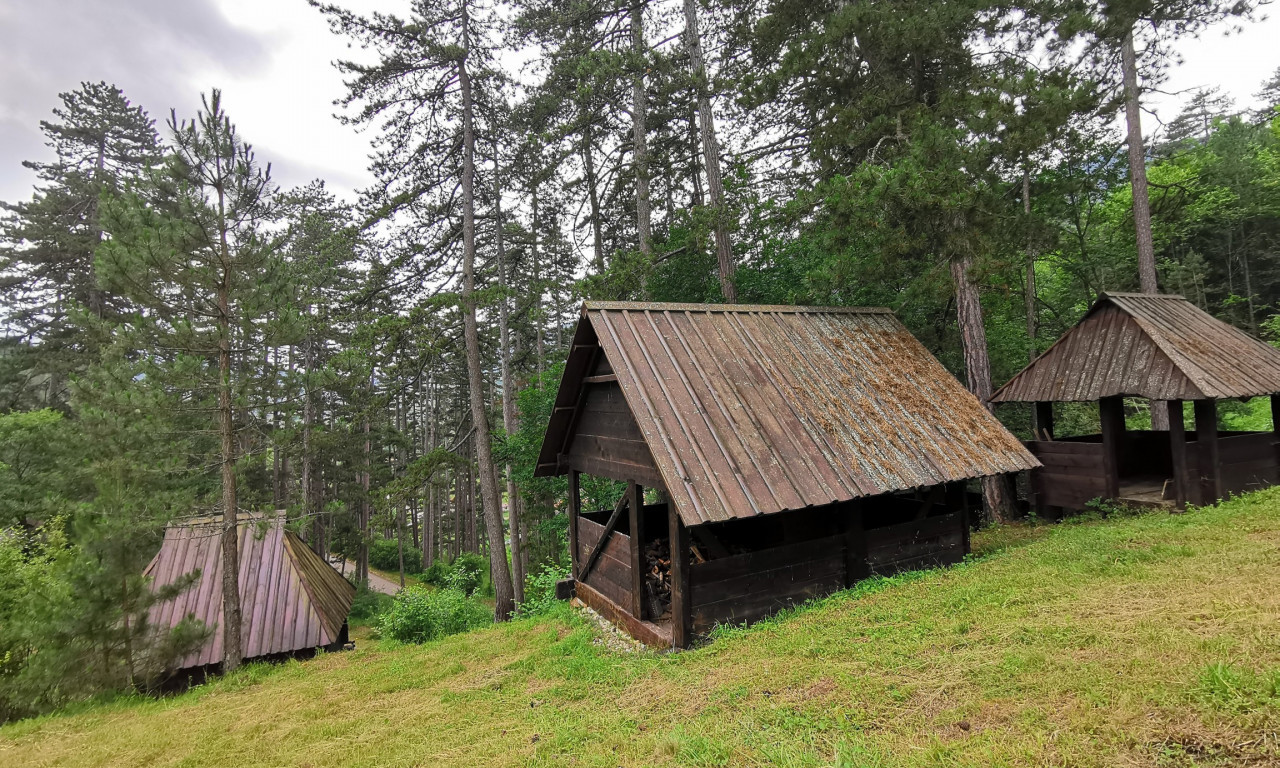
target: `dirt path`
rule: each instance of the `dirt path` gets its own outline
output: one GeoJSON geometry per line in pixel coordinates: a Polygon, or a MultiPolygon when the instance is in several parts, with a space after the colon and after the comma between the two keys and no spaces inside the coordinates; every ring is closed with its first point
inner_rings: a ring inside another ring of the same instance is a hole
{"type": "MultiPolygon", "coordinates": [[[[371,571],[369,574],[369,585],[370,589],[385,594],[394,596],[400,591],[400,587],[398,583],[383,577],[378,574],[371,571]]],[[[354,562],[347,560],[346,565],[347,573],[353,572],[356,566],[354,562]]]]}

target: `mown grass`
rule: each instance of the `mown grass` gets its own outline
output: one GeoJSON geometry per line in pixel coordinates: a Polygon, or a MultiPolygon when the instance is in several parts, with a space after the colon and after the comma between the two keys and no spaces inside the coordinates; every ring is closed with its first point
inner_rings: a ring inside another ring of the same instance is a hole
{"type": "Polygon", "coordinates": [[[564,608],[551,617],[515,622],[416,648],[362,641],[356,651],[277,666],[256,666],[173,699],[121,700],[0,728],[0,765],[581,766],[1161,766],[1280,765],[1280,489],[1179,516],[1162,514],[998,530],[975,540],[976,558],[958,567],[875,581],[747,629],[721,628],[707,646],[680,654],[621,654],[597,645],[593,628],[564,608]]]}

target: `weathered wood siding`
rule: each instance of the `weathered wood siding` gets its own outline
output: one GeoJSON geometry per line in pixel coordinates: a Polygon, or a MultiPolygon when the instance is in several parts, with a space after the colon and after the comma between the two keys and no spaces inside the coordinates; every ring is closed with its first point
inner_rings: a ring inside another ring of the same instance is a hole
{"type": "Polygon", "coordinates": [[[1103,445],[1099,442],[1055,441],[1031,441],[1025,444],[1043,465],[1041,469],[1032,470],[1030,481],[1038,505],[1080,510],[1090,500],[1106,496],[1107,488],[1103,445]]]}
{"type": "Polygon", "coordinates": [[[635,480],[651,487],[662,485],[661,479],[642,433],[626,403],[620,387],[616,382],[586,384],[582,404],[579,409],[571,443],[567,448],[566,462],[569,466],[592,475],[625,481],[635,480]]]}
{"type": "Polygon", "coordinates": [[[843,535],[836,535],[693,564],[690,569],[693,632],[706,633],[718,623],[740,623],[754,621],[788,606],[841,589],[846,585],[845,543],[843,535]]]}
{"type": "MultiPolygon", "coordinates": [[[[631,606],[631,538],[625,534],[615,530],[586,579],[586,583],[602,595],[619,606],[631,606]]],[[[604,532],[604,525],[579,516],[578,526],[576,562],[580,569],[604,532]]]]}
{"type": "Polygon", "coordinates": [[[965,515],[961,511],[866,531],[868,564],[872,573],[886,575],[908,570],[959,563],[967,552],[967,543],[965,515]]]}
{"type": "MultiPolygon", "coordinates": [[[[1219,433],[1219,451],[1223,496],[1253,491],[1274,485],[1280,480],[1280,474],[1277,470],[1276,444],[1274,434],[1270,432],[1253,433],[1219,433]]],[[[1204,447],[1192,442],[1188,444],[1188,473],[1194,478],[1201,478],[1206,462],[1204,447]]],[[[1193,481],[1191,499],[1194,503],[1211,504],[1215,499],[1203,498],[1202,483],[1193,481]]]]}

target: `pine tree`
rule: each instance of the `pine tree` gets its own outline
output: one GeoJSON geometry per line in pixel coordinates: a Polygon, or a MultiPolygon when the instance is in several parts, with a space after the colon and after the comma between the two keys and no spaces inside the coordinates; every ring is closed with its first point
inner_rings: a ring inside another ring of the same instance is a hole
{"type": "Polygon", "coordinates": [[[234,670],[241,662],[241,623],[239,593],[238,515],[240,508],[237,467],[246,443],[247,395],[255,389],[249,380],[250,360],[262,359],[256,348],[271,343],[289,315],[287,288],[276,252],[277,244],[264,228],[273,214],[275,190],[268,169],[263,169],[222,108],[220,91],[214,90],[195,119],[180,122],[174,114],[169,123],[176,149],[150,188],[137,188],[113,200],[108,217],[111,240],[98,264],[106,282],[140,309],[122,321],[116,332],[131,338],[146,353],[147,375],[186,395],[190,406],[216,415],[212,428],[218,436],[219,502],[222,512],[222,534],[224,670],[234,670]]]}
{"type": "Polygon", "coordinates": [[[350,75],[346,105],[363,104],[354,121],[381,124],[374,169],[379,178],[378,191],[365,202],[376,217],[390,220],[413,240],[412,259],[429,262],[415,268],[429,274],[442,264],[458,265],[457,301],[460,306],[468,385],[468,400],[490,558],[491,579],[495,589],[495,618],[505,621],[515,609],[484,382],[487,377],[482,358],[477,273],[480,250],[477,193],[483,184],[477,166],[477,144],[485,126],[479,123],[496,96],[500,82],[492,67],[494,14],[469,1],[414,4],[409,18],[377,13],[367,17],[311,0],[328,18],[333,31],[375,51],[379,59],[372,66],[344,61],[338,67],[350,75]],[[431,257],[421,260],[424,249],[431,257]]]}
{"type": "Polygon", "coordinates": [[[43,387],[40,403],[65,408],[67,375],[83,368],[95,357],[100,337],[88,331],[93,320],[111,319],[127,309],[121,298],[103,290],[95,272],[94,259],[103,238],[99,207],[100,196],[138,179],[160,161],[160,143],[152,119],[113,85],[85,82],[77,90],[60,94],[61,105],[53,111],[54,120],[40,122],[55,160],[23,163],[35,172],[40,183],[30,201],[0,204],[6,215],[0,225],[0,269],[0,338],[6,338],[15,352],[3,360],[7,372],[0,370],[0,394],[12,405],[29,399],[32,386],[43,387]]]}

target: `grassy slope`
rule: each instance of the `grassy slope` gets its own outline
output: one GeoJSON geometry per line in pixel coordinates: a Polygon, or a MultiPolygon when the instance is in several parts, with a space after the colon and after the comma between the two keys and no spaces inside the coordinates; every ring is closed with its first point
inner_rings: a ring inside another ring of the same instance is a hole
{"type": "Polygon", "coordinates": [[[600,648],[590,627],[569,613],[503,626],[421,647],[383,647],[366,640],[357,651],[274,667],[257,666],[182,696],[162,701],[126,700],[0,728],[0,765],[651,765],[892,766],[1276,764],[1280,758],[1280,489],[1183,516],[1151,515],[1105,522],[998,531],[981,542],[990,554],[975,563],[866,585],[749,630],[725,631],[706,647],[677,655],[619,654],[600,648]]]}

